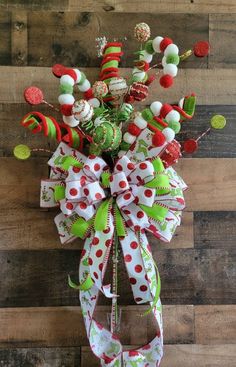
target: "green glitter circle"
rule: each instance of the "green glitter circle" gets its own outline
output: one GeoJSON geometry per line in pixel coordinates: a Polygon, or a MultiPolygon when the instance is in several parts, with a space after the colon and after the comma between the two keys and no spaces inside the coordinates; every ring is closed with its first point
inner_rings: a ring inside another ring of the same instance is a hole
{"type": "Polygon", "coordinates": [[[224,128],[226,124],[226,120],[224,116],[222,115],[214,115],[211,119],[210,123],[212,128],[217,129],[222,129],[224,128]]]}
{"type": "Polygon", "coordinates": [[[13,151],[14,156],[18,159],[23,160],[25,160],[29,158],[31,154],[31,152],[30,148],[26,145],[21,144],[16,146],[15,147],[13,151]]]}

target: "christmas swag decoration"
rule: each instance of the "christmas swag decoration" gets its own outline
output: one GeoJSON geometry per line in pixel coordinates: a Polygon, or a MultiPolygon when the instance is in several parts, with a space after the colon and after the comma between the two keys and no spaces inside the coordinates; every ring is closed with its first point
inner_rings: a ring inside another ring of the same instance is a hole
{"type": "MultiPolygon", "coordinates": [[[[179,103],[173,105],[156,101],[139,111],[134,108],[136,102],[143,102],[148,95],[150,86],[159,73],[150,75],[149,70],[163,69],[163,75],[160,79],[160,85],[165,88],[170,87],[177,72],[177,64],[193,54],[197,57],[204,57],[210,48],[207,42],[201,41],[190,50],[179,56],[179,49],[170,38],[156,37],[150,41],[150,28],[146,23],[140,23],[135,26],[134,35],[141,45],[131,76],[124,77],[120,75],[119,64],[122,53],[122,42],[107,42],[106,37],[98,38],[98,51],[102,58],[99,79],[92,85],[83,72],[76,68],[70,68],[57,64],[52,67],[53,74],[59,78],[59,109],[44,100],[43,92],[36,86],[27,87],[23,95],[30,105],[44,103],[56,111],[57,117],[47,116],[37,111],[30,112],[22,119],[21,124],[35,134],[40,132],[60,143],[49,160],[50,173],[49,178],[41,180],[40,206],[44,208],[60,208],[60,213],[55,216],[55,222],[62,244],[67,244],[78,238],[85,240],[79,267],[79,285],[75,284],[69,276],[69,285],[80,291],[80,301],[87,334],[92,351],[100,360],[101,366],[105,367],[150,367],[159,366],[163,353],[163,339],[162,310],[160,298],[161,285],[160,276],[146,234],[149,232],[158,239],[169,243],[181,221],[181,215],[185,205],[183,193],[187,186],[172,166],[178,161],[183,151],[191,153],[196,150],[199,139],[209,132],[210,128],[198,138],[185,141],[182,147],[176,139],[183,123],[194,116],[196,96],[192,94],[180,99],[179,103]],[[117,274],[118,248],[122,252],[135,302],[139,304],[148,303],[149,307],[144,315],[152,313],[156,321],[156,334],[153,340],[145,346],[131,350],[124,349],[117,334],[119,319],[118,305],[117,274]],[[96,319],[95,313],[99,292],[112,301],[109,330],[96,319]],[[105,284],[104,280],[109,258],[113,260],[111,284],[105,284]],[[152,57],[159,53],[164,53],[161,62],[151,67],[152,57]],[[83,93],[82,99],[76,100],[73,93],[76,88],[83,93]]],[[[24,145],[17,145],[14,150],[15,157],[27,160],[33,150],[24,145]]],[[[220,129],[224,127],[226,121],[222,115],[212,117],[211,128],[220,129]]]]}

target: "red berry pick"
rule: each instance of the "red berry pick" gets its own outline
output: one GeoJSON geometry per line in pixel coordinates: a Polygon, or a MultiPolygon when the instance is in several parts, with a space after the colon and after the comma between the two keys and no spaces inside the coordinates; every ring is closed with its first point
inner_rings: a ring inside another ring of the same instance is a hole
{"type": "Polygon", "coordinates": [[[198,148],[198,143],[197,141],[193,139],[188,139],[190,140],[186,140],[183,145],[184,152],[189,153],[187,154],[191,154],[195,152],[198,148]]]}
{"type": "Polygon", "coordinates": [[[197,57],[203,57],[208,55],[210,48],[210,44],[206,41],[200,41],[196,43],[193,48],[194,54],[197,57]]]}

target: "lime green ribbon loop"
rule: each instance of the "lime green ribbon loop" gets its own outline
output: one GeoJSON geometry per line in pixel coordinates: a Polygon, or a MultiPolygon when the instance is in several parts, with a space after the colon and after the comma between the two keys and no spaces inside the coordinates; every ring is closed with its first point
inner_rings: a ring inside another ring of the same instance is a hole
{"type": "Polygon", "coordinates": [[[71,234],[76,235],[74,236],[81,238],[82,240],[85,236],[87,232],[89,227],[91,224],[91,220],[89,221],[87,221],[81,217],[79,217],[72,225],[70,230],[71,234]]]}
{"type": "Polygon", "coordinates": [[[156,158],[153,160],[152,161],[153,166],[156,173],[159,173],[164,172],[164,166],[160,158],[158,158],[160,157],[156,158]]]}
{"type": "Polygon", "coordinates": [[[145,187],[154,188],[156,189],[156,193],[159,195],[168,193],[170,191],[170,187],[169,178],[166,174],[160,174],[156,174],[158,175],[152,180],[145,184],[145,187]]]}
{"type": "Polygon", "coordinates": [[[91,274],[87,274],[86,278],[85,279],[81,284],[77,284],[72,281],[70,275],[68,275],[68,283],[70,287],[76,290],[88,291],[88,290],[92,288],[94,283],[90,275],[91,274]]]}
{"type": "Polygon", "coordinates": [[[127,233],[125,227],[124,219],[123,218],[117,205],[116,203],[115,206],[115,225],[116,231],[118,236],[122,236],[122,237],[126,235],[127,233]]]}
{"type": "Polygon", "coordinates": [[[97,210],[94,221],[94,229],[97,231],[102,231],[106,229],[107,229],[108,225],[109,213],[111,208],[112,198],[108,199],[107,199],[101,203],[97,210]]]}
{"type": "Polygon", "coordinates": [[[145,205],[141,204],[139,205],[146,214],[153,219],[159,221],[159,222],[163,222],[168,212],[168,208],[162,206],[158,204],[154,203],[155,204],[151,207],[149,207],[145,205]]]}
{"type": "Polygon", "coordinates": [[[55,185],[54,190],[54,198],[56,202],[57,202],[65,198],[65,186],[59,185],[55,185]]]}

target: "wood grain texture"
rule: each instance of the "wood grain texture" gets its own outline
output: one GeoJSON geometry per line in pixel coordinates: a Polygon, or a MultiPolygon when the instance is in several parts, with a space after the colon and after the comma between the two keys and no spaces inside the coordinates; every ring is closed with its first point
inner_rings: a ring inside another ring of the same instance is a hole
{"type": "MultiPolygon", "coordinates": [[[[215,158],[236,158],[236,146],[235,142],[236,126],[235,122],[236,118],[236,106],[220,105],[197,105],[194,118],[189,122],[182,123],[182,129],[180,134],[178,134],[178,140],[181,142],[189,138],[196,138],[209,127],[209,121],[214,114],[222,114],[226,117],[227,121],[226,127],[222,130],[212,130],[210,134],[206,136],[200,141],[198,150],[192,157],[215,158]]],[[[32,148],[44,148],[53,150],[57,144],[47,138],[42,134],[32,134],[29,130],[22,127],[20,122],[24,115],[32,110],[38,110],[46,115],[51,114],[59,121],[61,121],[61,115],[51,110],[47,106],[43,105],[31,107],[25,103],[9,103],[5,104],[0,104],[0,127],[1,131],[0,138],[0,156],[12,156],[12,148],[19,143],[26,144],[32,148]]],[[[192,155],[184,155],[188,158],[192,155]]]]}
{"type": "Polygon", "coordinates": [[[236,239],[236,228],[235,224],[236,218],[236,212],[194,212],[194,246],[197,248],[226,248],[230,249],[235,247],[236,239]]]}
{"type": "MultiPolygon", "coordinates": [[[[0,309],[1,324],[0,335],[0,348],[12,346],[15,347],[49,347],[70,346],[75,347],[79,345],[88,345],[86,334],[82,320],[82,316],[80,307],[50,307],[30,308],[14,308],[0,309]],[[26,324],[31,326],[26,328],[26,324]]],[[[163,315],[166,327],[165,332],[165,343],[192,343],[194,336],[194,311],[193,306],[189,305],[163,306],[163,315]]],[[[140,317],[140,313],[145,311],[147,307],[141,306],[127,306],[122,309],[122,316],[121,335],[123,343],[128,344],[132,344],[135,342],[145,343],[155,334],[155,324],[150,322],[149,317],[140,317]],[[143,333],[135,334],[133,329],[137,323],[137,318],[143,333]]],[[[96,313],[96,318],[106,322],[107,317],[107,313],[110,313],[111,308],[98,306],[96,313]]]]}
{"type": "Polygon", "coordinates": [[[27,13],[25,12],[19,12],[13,11],[11,15],[11,64],[14,65],[20,66],[27,65],[28,59],[28,38],[27,17],[27,13]]]}
{"type": "Polygon", "coordinates": [[[80,348],[78,347],[63,347],[61,348],[18,348],[4,349],[0,349],[0,362],[2,366],[7,367],[58,367],[81,367],[80,361],[81,363],[80,348]]]}
{"type": "Polygon", "coordinates": [[[211,46],[212,44],[211,56],[209,59],[209,67],[220,68],[224,65],[224,68],[234,68],[236,64],[236,52],[235,47],[232,47],[232,44],[235,44],[236,40],[236,14],[228,14],[223,16],[218,14],[209,14],[209,39],[211,46]]]}
{"type": "MultiPolygon", "coordinates": [[[[236,353],[234,344],[230,345],[204,345],[195,344],[191,345],[165,345],[164,348],[165,353],[161,363],[161,367],[168,367],[172,366],[177,367],[223,367],[230,367],[234,366],[236,353]]],[[[95,356],[92,353],[88,347],[82,347],[81,360],[81,367],[99,367],[99,362],[95,356]]],[[[132,349],[132,346],[126,346],[125,349],[132,349]]]]}
{"type": "Polygon", "coordinates": [[[149,0],[145,1],[137,0],[129,0],[128,2],[124,0],[88,0],[84,1],[76,0],[36,0],[28,2],[21,0],[2,0],[0,4],[0,8],[9,9],[47,10],[66,11],[101,12],[132,12],[143,13],[147,12],[156,14],[163,13],[201,13],[205,14],[212,13],[236,13],[236,6],[234,0],[228,0],[224,2],[217,0],[200,0],[196,1],[180,0],[177,2],[174,0],[169,0],[164,2],[161,0],[149,0]]]}
{"type": "Polygon", "coordinates": [[[10,12],[0,12],[0,36],[1,40],[0,47],[0,65],[4,65],[11,64],[11,16],[10,12]]]}
{"type": "MultiPolygon", "coordinates": [[[[236,69],[214,69],[210,70],[204,69],[185,69],[179,71],[173,88],[167,89],[161,88],[157,81],[151,86],[149,96],[145,102],[148,104],[157,99],[161,101],[170,103],[178,101],[182,97],[194,91],[198,97],[198,104],[203,105],[235,105],[236,97],[235,81],[236,77],[236,69]]],[[[52,74],[50,68],[38,67],[18,67],[0,66],[0,85],[4,85],[4,89],[0,89],[0,99],[1,103],[24,103],[23,92],[24,88],[30,85],[35,85],[39,87],[44,91],[46,101],[53,103],[57,103],[59,82],[52,74]]],[[[99,68],[80,69],[85,71],[88,78],[91,82],[95,81],[99,72],[99,68]]],[[[122,68],[120,73],[124,76],[130,75],[131,69],[122,68]]]]}
{"type": "MultiPolygon", "coordinates": [[[[187,183],[189,188],[185,193],[187,206],[186,211],[236,211],[235,185],[236,179],[236,160],[228,158],[216,159],[186,158],[179,161],[176,170],[187,183]],[[223,186],[224,192],[221,191],[223,186]]],[[[14,158],[0,158],[2,173],[0,180],[0,192],[2,196],[2,203],[9,208],[39,208],[39,199],[40,181],[42,177],[47,177],[48,173],[48,168],[46,163],[49,158],[32,158],[26,162],[18,161],[14,158]],[[8,197],[4,196],[8,193],[8,197]]]]}
{"type": "MultiPolygon", "coordinates": [[[[29,250],[13,251],[0,251],[1,273],[5,281],[1,283],[0,302],[0,307],[61,306],[72,306],[78,304],[78,293],[69,287],[67,283],[67,275],[71,274],[76,280],[80,256],[80,251],[71,250],[71,251],[62,250],[34,251],[29,250]]],[[[230,250],[220,249],[203,249],[199,250],[189,249],[173,249],[160,250],[154,245],[152,245],[153,255],[158,265],[162,281],[162,300],[164,304],[232,304],[236,301],[235,292],[236,277],[234,269],[235,249],[230,250]]],[[[119,267],[119,305],[134,304],[133,296],[127,277],[122,255],[120,255],[119,267]]],[[[99,304],[109,304],[109,300],[101,296],[99,300],[99,304]]],[[[112,270],[108,267],[105,284],[109,282],[112,270]]]]}
{"type": "Polygon", "coordinates": [[[221,306],[199,306],[195,308],[195,331],[196,343],[203,344],[221,344],[223,340],[225,344],[236,344],[236,335],[235,331],[236,327],[236,305],[223,305],[221,306]]]}

